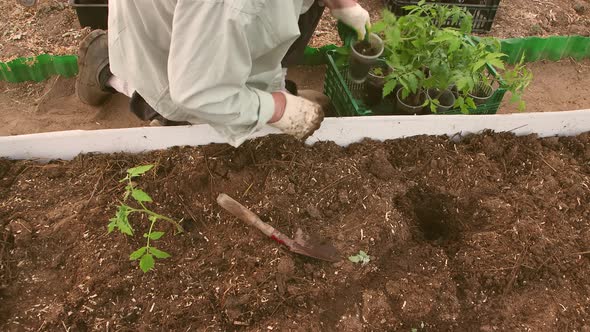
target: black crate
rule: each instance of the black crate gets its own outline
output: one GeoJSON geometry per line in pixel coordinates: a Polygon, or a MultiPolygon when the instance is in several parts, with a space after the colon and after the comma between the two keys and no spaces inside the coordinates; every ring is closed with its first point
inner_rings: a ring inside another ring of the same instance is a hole
{"type": "Polygon", "coordinates": [[[82,27],[89,27],[93,29],[101,29],[106,30],[108,27],[108,0],[69,0],[69,4],[76,10],[79,22],[82,27]]]}
{"type": "MultiPolygon", "coordinates": [[[[473,32],[477,32],[481,33],[490,31],[500,2],[500,0],[448,0],[446,1],[426,1],[429,3],[443,5],[453,5],[467,9],[473,16],[473,32]]],[[[416,0],[383,0],[388,9],[396,15],[402,16],[408,13],[403,7],[411,5],[415,5],[420,1],[416,0]]]]}

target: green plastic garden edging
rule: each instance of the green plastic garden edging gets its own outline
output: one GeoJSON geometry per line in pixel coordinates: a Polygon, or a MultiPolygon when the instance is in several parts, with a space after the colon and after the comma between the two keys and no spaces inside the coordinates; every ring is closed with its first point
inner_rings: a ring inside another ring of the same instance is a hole
{"type": "MultiPolygon", "coordinates": [[[[557,61],[563,58],[571,57],[577,60],[590,57],[590,37],[576,36],[555,36],[546,38],[534,37],[518,38],[502,40],[502,51],[508,55],[507,62],[512,64],[518,62],[523,54],[525,54],[525,62],[531,62],[541,60],[557,61]]],[[[36,57],[26,58],[20,58],[4,63],[0,62],[0,81],[6,81],[15,83],[29,81],[42,81],[54,75],[60,75],[66,77],[74,77],[78,72],[77,57],[73,55],[55,56],[44,54],[36,57]]],[[[303,65],[321,65],[327,63],[325,53],[338,47],[334,45],[327,45],[319,48],[308,47],[305,51],[303,65]]]]}
{"type": "Polygon", "coordinates": [[[519,62],[524,53],[525,58],[525,62],[532,62],[540,60],[546,60],[557,61],[561,59],[570,57],[579,60],[590,57],[590,38],[581,36],[556,36],[546,38],[534,37],[518,38],[502,40],[502,52],[508,55],[507,62],[513,64],[519,62]]]}
{"type": "Polygon", "coordinates": [[[44,54],[36,57],[26,58],[18,58],[9,62],[4,63],[0,62],[0,81],[6,81],[15,83],[29,81],[35,81],[39,82],[55,75],[60,75],[66,77],[74,77],[78,72],[77,57],[73,55],[55,56],[44,54]]]}

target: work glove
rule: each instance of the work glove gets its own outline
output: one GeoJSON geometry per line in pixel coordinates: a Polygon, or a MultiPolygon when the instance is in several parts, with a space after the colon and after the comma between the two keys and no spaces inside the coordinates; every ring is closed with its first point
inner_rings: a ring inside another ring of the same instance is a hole
{"type": "Polygon", "coordinates": [[[319,128],[324,117],[324,113],[320,105],[303,98],[291,95],[283,92],[286,98],[286,103],[283,115],[278,121],[268,124],[278,129],[287,134],[303,140],[310,136],[319,128]]]}
{"type": "Polygon", "coordinates": [[[332,16],[338,20],[342,22],[356,31],[357,33],[358,40],[364,39],[368,29],[371,27],[370,16],[368,12],[357,3],[354,6],[334,9],[331,10],[332,16]]]}

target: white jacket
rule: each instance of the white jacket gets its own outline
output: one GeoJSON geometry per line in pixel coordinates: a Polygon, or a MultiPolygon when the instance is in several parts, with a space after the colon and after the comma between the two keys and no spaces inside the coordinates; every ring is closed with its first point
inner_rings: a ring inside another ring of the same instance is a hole
{"type": "Polygon", "coordinates": [[[270,92],[279,91],[284,79],[280,63],[289,48],[299,35],[298,20],[300,14],[308,10],[314,0],[109,0],[109,49],[110,67],[113,74],[128,82],[156,111],[169,120],[208,123],[225,136],[230,144],[237,146],[246,140],[250,134],[266,124],[274,113],[274,103],[270,92]]]}

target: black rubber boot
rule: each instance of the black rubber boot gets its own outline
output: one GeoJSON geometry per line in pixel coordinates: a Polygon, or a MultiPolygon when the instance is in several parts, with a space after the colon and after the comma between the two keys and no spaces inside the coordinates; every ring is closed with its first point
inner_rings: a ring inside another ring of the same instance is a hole
{"type": "Polygon", "coordinates": [[[105,103],[110,96],[114,93],[113,89],[106,86],[108,80],[112,75],[109,68],[108,47],[108,41],[107,32],[103,30],[95,30],[85,37],[80,46],[78,54],[78,61],[79,73],[76,82],[76,93],[79,99],[83,102],[90,105],[97,106],[105,103]]]}

